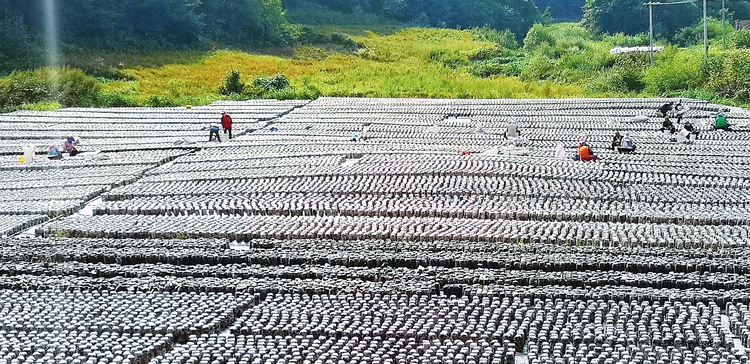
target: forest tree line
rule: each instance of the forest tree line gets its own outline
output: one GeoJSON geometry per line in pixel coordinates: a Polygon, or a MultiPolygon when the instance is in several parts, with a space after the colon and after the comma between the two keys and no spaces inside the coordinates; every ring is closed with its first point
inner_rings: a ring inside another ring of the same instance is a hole
{"type": "MultiPolygon", "coordinates": [[[[44,37],[48,16],[47,5],[54,4],[56,34],[61,45],[70,49],[117,51],[129,50],[200,49],[229,47],[246,49],[292,45],[310,38],[300,33],[300,28],[289,23],[284,11],[309,1],[342,12],[366,12],[414,26],[457,28],[489,27],[500,30],[510,30],[520,42],[535,23],[579,18],[587,28],[596,34],[609,33],[639,34],[648,31],[648,11],[643,5],[643,0],[574,0],[570,1],[548,0],[65,0],[0,0],[0,74],[15,69],[34,68],[44,64],[46,49],[44,37]]],[[[694,43],[700,35],[691,30],[700,20],[702,10],[699,2],[672,6],[664,6],[654,9],[656,38],[681,44],[694,43]]],[[[746,1],[727,1],[728,10],[723,15],[733,19],[750,19],[750,4],[746,1]]],[[[710,17],[721,18],[721,2],[710,1],[709,6],[710,17]]]]}

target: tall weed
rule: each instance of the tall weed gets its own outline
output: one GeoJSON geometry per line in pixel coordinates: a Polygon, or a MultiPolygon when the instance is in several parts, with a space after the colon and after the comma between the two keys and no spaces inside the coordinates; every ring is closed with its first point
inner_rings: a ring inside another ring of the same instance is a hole
{"type": "Polygon", "coordinates": [[[750,102],[750,50],[742,49],[728,52],[723,56],[723,65],[719,68],[717,67],[711,75],[708,83],[711,90],[715,92],[721,97],[734,100],[739,103],[745,104],[750,102]]]}
{"type": "Polygon", "coordinates": [[[663,95],[671,91],[697,89],[706,82],[701,69],[701,60],[703,56],[700,52],[695,51],[691,52],[679,51],[673,47],[668,47],[663,53],[657,55],[656,60],[656,66],[647,68],[644,74],[644,80],[647,85],[645,89],[649,93],[657,95],[663,95]]]}
{"type": "Polygon", "coordinates": [[[744,29],[740,29],[728,35],[727,37],[729,45],[733,48],[740,49],[750,49],[750,30],[744,29]]]}
{"type": "Polygon", "coordinates": [[[0,80],[0,108],[7,110],[26,104],[38,103],[44,101],[56,102],[65,107],[76,106],[80,104],[82,100],[98,92],[99,86],[95,79],[85,75],[82,71],[64,67],[62,68],[46,68],[29,71],[17,71],[12,73],[7,77],[0,80]]]}

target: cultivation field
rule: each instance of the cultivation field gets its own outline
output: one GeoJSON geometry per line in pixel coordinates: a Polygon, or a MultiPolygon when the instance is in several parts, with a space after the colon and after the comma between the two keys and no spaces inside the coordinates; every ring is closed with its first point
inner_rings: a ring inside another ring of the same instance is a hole
{"type": "Polygon", "coordinates": [[[699,100],[682,100],[690,107],[686,118],[702,130],[693,144],[673,144],[657,131],[661,124],[655,109],[669,99],[469,100],[321,98],[314,101],[255,100],[188,108],[65,109],[52,112],[17,112],[0,115],[0,168],[4,174],[0,195],[0,363],[111,364],[420,363],[747,363],[745,348],[750,342],[750,127],[750,115],[738,109],[728,114],[736,132],[714,131],[705,126],[722,107],[699,100]],[[19,164],[22,145],[33,144],[41,151],[69,136],[79,136],[84,156],[19,164]],[[235,118],[234,140],[208,143],[208,124],[217,121],[223,109],[235,118]],[[527,154],[517,155],[501,137],[510,120],[518,121],[527,154]],[[615,131],[627,132],[637,141],[637,153],[626,155],[607,149],[615,131]],[[570,158],[580,137],[585,137],[600,157],[598,162],[578,162],[570,158]],[[568,157],[554,157],[561,143],[568,157]],[[648,121],[633,121],[638,114],[650,117],[648,121]]]}

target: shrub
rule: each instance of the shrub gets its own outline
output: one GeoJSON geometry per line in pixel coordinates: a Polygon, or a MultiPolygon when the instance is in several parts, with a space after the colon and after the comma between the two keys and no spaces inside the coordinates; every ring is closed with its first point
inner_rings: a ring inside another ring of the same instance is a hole
{"type": "Polygon", "coordinates": [[[253,82],[253,87],[260,88],[267,92],[278,91],[282,90],[288,87],[290,83],[288,79],[285,75],[281,74],[277,74],[270,77],[260,77],[256,78],[253,82]]]}
{"type": "Polygon", "coordinates": [[[247,89],[245,94],[251,97],[266,98],[272,98],[285,99],[294,98],[296,97],[286,95],[290,93],[294,93],[294,90],[290,87],[290,83],[287,77],[282,74],[278,74],[268,77],[257,77],[252,83],[251,87],[247,89]]]}
{"type": "Polygon", "coordinates": [[[482,27],[469,29],[470,31],[475,38],[481,40],[495,43],[506,49],[516,50],[520,47],[512,30],[506,29],[501,32],[486,25],[482,27]]]}
{"type": "Polygon", "coordinates": [[[219,88],[219,92],[220,94],[228,96],[232,94],[241,94],[245,86],[240,79],[240,74],[239,70],[234,69],[227,72],[219,88]]]}
{"type": "Polygon", "coordinates": [[[499,75],[514,76],[519,76],[523,67],[523,58],[515,57],[496,57],[489,60],[474,62],[470,68],[469,71],[473,76],[486,78],[499,75]]]}
{"type": "Polygon", "coordinates": [[[677,31],[673,38],[675,44],[681,47],[688,47],[703,43],[703,30],[695,27],[685,27],[677,31]]]}
{"type": "Polygon", "coordinates": [[[469,70],[469,73],[477,77],[481,77],[485,78],[504,74],[505,64],[496,58],[497,59],[488,60],[484,61],[474,62],[469,70]]]}
{"type": "Polygon", "coordinates": [[[81,98],[91,94],[98,92],[98,85],[95,79],[87,76],[83,71],[64,68],[59,72],[54,72],[52,78],[50,79],[52,83],[51,87],[53,91],[53,96],[52,100],[58,101],[62,106],[66,107],[77,106],[81,98]],[[56,81],[54,75],[58,76],[56,81]]]}
{"type": "Polygon", "coordinates": [[[504,74],[508,76],[515,76],[520,77],[524,68],[527,66],[526,59],[521,57],[519,57],[505,65],[504,70],[504,74]]]}
{"type": "Polygon", "coordinates": [[[562,64],[565,69],[580,70],[589,69],[590,55],[582,53],[572,54],[562,56],[561,59],[562,64]]]}
{"type": "Polygon", "coordinates": [[[429,60],[440,63],[450,68],[457,68],[466,64],[468,60],[457,52],[444,49],[440,49],[438,50],[433,50],[429,52],[429,60]]]}
{"type": "Polygon", "coordinates": [[[88,107],[127,107],[140,106],[137,102],[127,99],[121,95],[116,93],[106,93],[101,92],[97,93],[93,93],[81,98],[79,106],[88,107]]]}
{"type": "Polygon", "coordinates": [[[647,68],[644,75],[644,80],[648,86],[646,90],[653,94],[663,95],[669,92],[699,88],[706,81],[701,71],[701,60],[702,54],[683,52],[676,52],[676,48],[669,47],[658,58],[656,66],[647,68]]]}
{"type": "Polygon", "coordinates": [[[62,105],[55,101],[48,100],[44,100],[39,102],[30,104],[26,104],[22,105],[22,109],[37,111],[51,111],[58,110],[62,105]]]}
{"type": "Polygon", "coordinates": [[[306,86],[296,92],[296,98],[301,99],[307,99],[312,100],[316,99],[320,97],[322,93],[321,92],[317,87],[310,85],[306,85],[306,86]]]}
{"type": "Polygon", "coordinates": [[[330,39],[331,43],[336,44],[343,47],[345,50],[354,52],[363,47],[363,45],[357,42],[352,38],[349,35],[341,33],[335,32],[330,35],[330,39]]]}
{"type": "Polygon", "coordinates": [[[588,80],[585,84],[585,88],[593,92],[600,94],[606,94],[619,93],[623,91],[623,83],[618,73],[614,69],[610,69],[598,73],[593,77],[588,80]]]}
{"type": "MultiPolygon", "coordinates": [[[[675,44],[682,47],[688,47],[704,43],[703,42],[703,23],[701,22],[693,26],[685,27],[678,30],[672,38],[675,44]]],[[[711,39],[721,39],[725,32],[730,36],[732,35],[734,27],[728,22],[723,23],[719,20],[709,19],[707,26],[708,38],[711,39]]]]}
{"type": "Polygon", "coordinates": [[[500,57],[503,57],[505,53],[502,47],[496,45],[493,47],[487,47],[481,48],[471,51],[467,53],[467,58],[471,61],[478,61],[489,60],[500,57]]]}
{"type": "Polygon", "coordinates": [[[588,51],[587,41],[580,39],[563,39],[561,40],[557,40],[552,53],[554,58],[561,58],[566,55],[579,54],[583,54],[588,51]]]}
{"type": "Polygon", "coordinates": [[[704,57],[701,61],[701,74],[705,79],[710,81],[715,75],[720,75],[723,73],[724,61],[724,57],[722,52],[722,56],[717,56],[711,55],[704,57]]]}
{"type": "Polygon", "coordinates": [[[551,77],[556,73],[557,69],[555,61],[543,54],[536,54],[529,59],[528,64],[523,69],[521,73],[521,78],[525,81],[545,80],[551,77]]]}
{"type": "Polygon", "coordinates": [[[528,32],[523,42],[524,44],[524,49],[528,51],[533,51],[541,47],[546,46],[554,49],[556,42],[555,38],[552,33],[551,29],[540,24],[535,24],[528,32]]]}
{"type": "Polygon", "coordinates": [[[726,52],[723,60],[723,64],[719,72],[713,73],[708,82],[709,88],[725,98],[731,98],[741,103],[747,103],[750,99],[750,50],[744,49],[726,52]]]}
{"type": "Polygon", "coordinates": [[[7,110],[17,108],[24,104],[37,103],[43,101],[55,101],[66,107],[77,106],[85,99],[98,92],[99,88],[96,80],[85,75],[81,70],[66,68],[59,68],[55,69],[45,68],[31,71],[16,71],[0,81],[0,108],[7,110]]]}
{"type": "Polygon", "coordinates": [[[293,87],[288,87],[283,89],[277,90],[271,90],[263,96],[266,98],[270,98],[279,100],[283,100],[296,99],[298,98],[293,87]]]}
{"type": "Polygon", "coordinates": [[[729,44],[732,48],[741,49],[750,49],[750,30],[746,29],[740,29],[730,34],[727,38],[729,44]]]}
{"type": "Polygon", "coordinates": [[[555,82],[563,84],[576,84],[590,77],[590,73],[575,69],[569,69],[563,68],[553,79],[555,82]]]}
{"type": "Polygon", "coordinates": [[[176,106],[176,104],[174,100],[166,96],[152,95],[154,96],[149,97],[147,101],[147,105],[153,107],[161,107],[176,106]]]}
{"type": "Polygon", "coordinates": [[[621,32],[612,35],[606,34],[602,36],[602,41],[610,44],[615,47],[624,47],[645,46],[650,43],[649,35],[646,33],[641,33],[631,36],[625,34],[621,32]]]}
{"type": "Polygon", "coordinates": [[[643,58],[638,55],[624,55],[617,58],[613,67],[601,73],[586,84],[588,89],[599,92],[625,94],[637,93],[643,91],[646,86],[644,79],[644,75],[647,65],[643,58]]]}
{"type": "Polygon", "coordinates": [[[302,44],[319,44],[324,43],[328,41],[326,35],[315,31],[313,27],[306,25],[301,25],[296,27],[295,40],[302,44]]]}
{"type": "Polygon", "coordinates": [[[302,26],[296,26],[292,28],[295,32],[294,37],[295,40],[303,45],[334,46],[342,51],[355,52],[364,47],[364,45],[354,40],[352,37],[345,33],[335,32],[328,34],[322,33],[309,26],[304,25],[302,26]]]}

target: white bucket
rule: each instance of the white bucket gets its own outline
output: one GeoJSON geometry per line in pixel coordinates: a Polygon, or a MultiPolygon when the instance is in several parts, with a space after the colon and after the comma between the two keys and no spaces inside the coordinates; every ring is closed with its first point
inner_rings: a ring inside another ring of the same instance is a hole
{"type": "Polygon", "coordinates": [[[560,143],[559,143],[556,148],[555,153],[555,158],[561,159],[565,159],[566,156],[565,155],[564,145],[560,143]]]}
{"type": "Polygon", "coordinates": [[[21,149],[23,149],[23,153],[24,163],[31,163],[35,161],[36,147],[32,145],[26,145],[21,149]]]}

